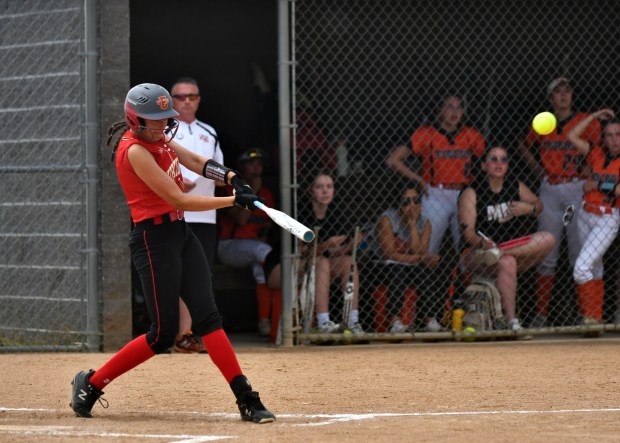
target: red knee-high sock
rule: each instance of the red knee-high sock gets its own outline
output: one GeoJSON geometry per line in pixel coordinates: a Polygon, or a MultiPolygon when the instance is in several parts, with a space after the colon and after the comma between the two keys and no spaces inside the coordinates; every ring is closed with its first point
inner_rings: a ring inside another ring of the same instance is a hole
{"type": "Polygon", "coordinates": [[[209,356],[228,382],[229,383],[237,376],[242,375],[242,371],[239,365],[236,355],[228,338],[223,329],[219,329],[201,337],[209,356]]]}
{"type": "Polygon", "coordinates": [[[555,281],[555,277],[552,275],[544,275],[538,273],[536,281],[536,305],[537,313],[546,316],[548,315],[548,310],[554,286],[555,281]]]}
{"type": "Polygon", "coordinates": [[[270,288],[265,284],[257,284],[256,288],[256,292],[258,304],[258,316],[259,320],[268,319],[270,316],[272,300],[272,292],[270,288]]]}
{"type": "Polygon", "coordinates": [[[597,315],[594,318],[601,322],[603,321],[603,315],[604,297],[605,291],[604,280],[600,279],[598,280],[594,280],[595,284],[595,300],[593,314],[597,315]]]}
{"type": "Polygon", "coordinates": [[[282,297],[280,289],[273,289],[271,290],[273,301],[273,308],[271,316],[271,329],[269,334],[271,343],[275,343],[276,341],[278,330],[280,324],[280,320],[282,309],[282,297]]]}
{"type": "Polygon", "coordinates": [[[579,304],[581,309],[581,313],[586,317],[594,319],[598,321],[602,321],[602,316],[604,293],[604,282],[601,280],[591,280],[583,284],[577,286],[579,304]]]}
{"type": "Polygon", "coordinates": [[[89,381],[92,385],[101,390],[116,378],[132,369],[147,360],[156,355],[151,349],[146,340],[146,335],[141,335],[130,342],[126,345],[90,377],[89,381]]]}

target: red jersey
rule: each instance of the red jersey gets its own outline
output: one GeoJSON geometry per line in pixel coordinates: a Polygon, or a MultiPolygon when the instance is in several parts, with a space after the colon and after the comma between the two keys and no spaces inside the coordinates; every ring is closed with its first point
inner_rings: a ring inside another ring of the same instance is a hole
{"type": "Polygon", "coordinates": [[[175,182],[180,189],[184,188],[179,162],[175,152],[163,141],[153,143],[137,138],[128,130],[120,140],[116,154],[116,166],[118,178],[130,208],[132,218],[134,223],[176,210],[175,208],[159,196],[145,183],[138,177],[128,159],[127,152],[132,145],[138,144],[146,148],[152,155],[156,162],[175,182]]]}
{"type": "Polygon", "coordinates": [[[464,125],[454,133],[449,134],[442,130],[430,125],[421,127],[413,133],[411,139],[414,154],[422,156],[422,178],[433,186],[441,184],[452,184],[463,185],[471,183],[472,179],[471,171],[472,167],[472,157],[479,157],[483,155],[485,147],[484,137],[475,129],[464,125]]]}
{"type": "MultiPolygon", "coordinates": [[[[567,121],[560,122],[554,131],[547,135],[540,135],[536,133],[530,125],[526,141],[527,147],[537,144],[539,149],[540,160],[544,168],[549,179],[566,178],[578,177],[580,174],[584,156],[574,145],[568,141],[567,135],[571,129],[575,127],[578,123],[590,115],[586,113],[578,113],[567,121]]],[[[600,139],[601,127],[598,121],[594,120],[586,129],[582,135],[582,138],[589,142],[592,147],[600,144],[600,139]]]]}
{"type": "MultiPolygon", "coordinates": [[[[617,185],[620,181],[620,157],[608,157],[607,151],[603,148],[599,146],[595,146],[589,153],[586,159],[587,163],[592,167],[591,179],[600,182],[612,182],[617,185]]],[[[597,190],[588,191],[584,196],[584,201],[598,206],[604,206],[609,208],[614,207],[620,207],[620,200],[609,196],[597,190]]]]}
{"type": "MultiPolygon", "coordinates": [[[[256,209],[251,214],[248,222],[244,225],[237,225],[229,214],[223,212],[222,216],[218,215],[219,239],[259,239],[259,230],[269,227],[270,223],[270,219],[264,211],[256,209]]],[[[258,192],[257,195],[263,199],[266,206],[271,207],[275,206],[273,195],[267,188],[261,187],[258,192]]],[[[226,186],[223,192],[226,196],[233,196],[233,186],[226,186]]]]}

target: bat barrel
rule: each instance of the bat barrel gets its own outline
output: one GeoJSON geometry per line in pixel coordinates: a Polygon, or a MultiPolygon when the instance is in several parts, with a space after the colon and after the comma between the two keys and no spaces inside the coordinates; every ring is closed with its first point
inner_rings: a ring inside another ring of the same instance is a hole
{"type": "Polygon", "coordinates": [[[314,234],[310,229],[303,234],[303,240],[306,242],[310,242],[314,239],[315,235],[314,234]]]}

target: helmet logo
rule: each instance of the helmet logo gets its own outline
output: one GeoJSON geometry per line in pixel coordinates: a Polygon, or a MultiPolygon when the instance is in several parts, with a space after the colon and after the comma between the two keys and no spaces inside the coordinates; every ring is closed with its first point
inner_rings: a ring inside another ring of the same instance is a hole
{"type": "Polygon", "coordinates": [[[166,110],[168,108],[169,102],[168,98],[167,97],[162,95],[163,96],[159,96],[156,102],[157,106],[158,104],[162,110],[166,110]]]}

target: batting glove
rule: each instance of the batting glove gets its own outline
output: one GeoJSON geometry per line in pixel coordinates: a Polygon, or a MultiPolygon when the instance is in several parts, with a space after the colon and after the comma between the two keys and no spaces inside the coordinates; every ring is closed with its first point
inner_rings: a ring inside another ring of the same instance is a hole
{"type": "Polygon", "coordinates": [[[253,194],[252,188],[237,174],[232,177],[231,181],[231,185],[233,186],[235,193],[235,195],[246,194],[253,194]]]}
{"type": "Polygon", "coordinates": [[[247,210],[252,211],[256,209],[254,202],[258,201],[263,202],[263,199],[255,195],[251,194],[241,194],[237,193],[235,196],[234,203],[235,205],[247,210]]]}

